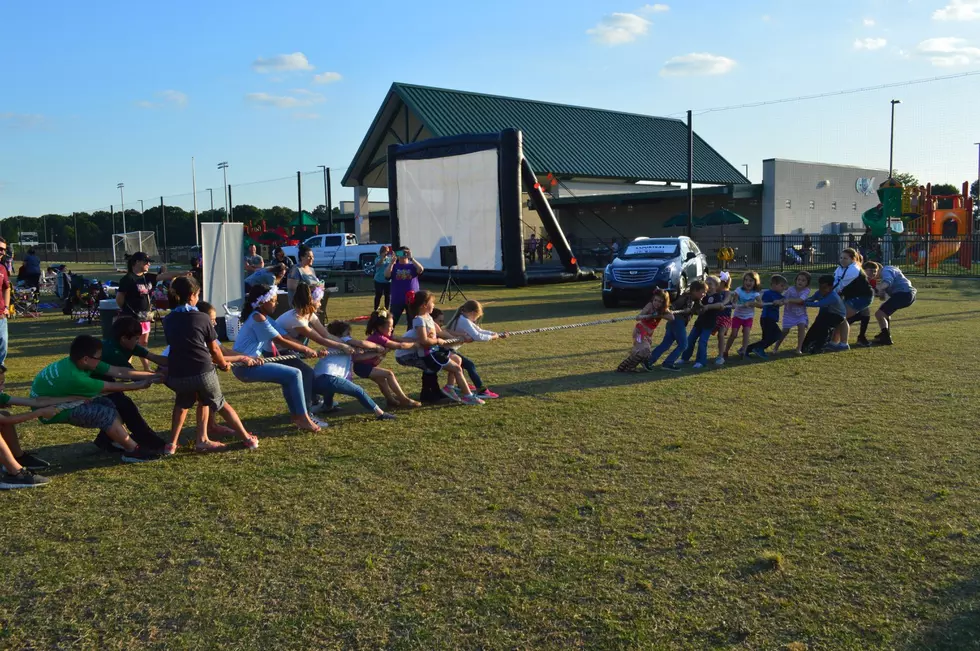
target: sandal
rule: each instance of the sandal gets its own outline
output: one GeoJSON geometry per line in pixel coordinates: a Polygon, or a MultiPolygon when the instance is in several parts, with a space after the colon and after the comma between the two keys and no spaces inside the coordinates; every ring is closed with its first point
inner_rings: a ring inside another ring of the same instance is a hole
{"type": "Polygon", "coordinates": [[[162,449],[162,454],[165,456],[171,456],[175,454],[177,450],[177,446],[173,444],[166,444],[162,449]]]}
{"type": "Polygon", "coordinates": [[[196,452],[205,453],[215,452],[223,450],[226,448],[225,444],[215,441],[208,440],[204,442],[199,442],[195,444],[194,448],[196,452]]]}

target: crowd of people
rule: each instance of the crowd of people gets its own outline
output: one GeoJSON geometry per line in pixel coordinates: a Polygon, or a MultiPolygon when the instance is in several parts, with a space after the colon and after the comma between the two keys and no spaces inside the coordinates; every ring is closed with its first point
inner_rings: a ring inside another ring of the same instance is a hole
{"type": "Polygon", "coordinates": [[[658,289],[644,308],[633,330],[633,349],[617,370],[621,372],[653,369],[659,360],[670,351],[661,366],[664,370],[681,371],[681,365],[694,360],[693,369],[705,368],[709,362],[709,346],[713,337],[718,340],[714,365],[725,365],[740,333],[742,339],[736,355],[767,360],[770,347],[775,354],[795,329],[797,337],[793,352],[798,355],[849,350],[851,324],[860,324],[855,346],[893,345],[891,318],[896,311],[912,306],[916,297],[916,290],[898,267],[867,261],[852,247],[842,251],[839,268],[833,273],[818,277],[816,292],[811,293],[812,276],[806,271],[799,272],[791,283],[782,274],[771,275],[768,289],[763,288],[758,274],[752,271],[744,273],[741,284],[732,291],[731,276],[726,272],[709,276],[705,282],[696,281],[671,303],[669,294],[658,289]],[[874,315],[881,331],[870,340],[866,337],[875,295],[884,300],[874,315]],[[760,310],[761,340],[750,344],[756,310],[760,310]],[[654,330],[666,321],[664,339],[655,349],[652,344],[654,330]],[[812,324],[807,309],[818,309],[812,324]]]}
{"type": "MultiPolygon", "coordinates": [[[[167,347],[158,354],[148,349],[149,258],[141,252],[132,256],[116,297],[121,310],[106,338],[78,335],[64,358],[45,367],[34,378],[28,398],[3,394],[5,368],[0,364],[0,407],[27,406],[32,411],[16,415],[0,410],[0,490],[44,486],[49,481],[40,474],[49,464],[21,447],[15,425],[33,419],[98,431],[94,444],[128,462],[153,462],[176,453],[189,410],[195,410],[194,451],[205,453],[223,450],[228,446],[213,436],[235,436],[248,451],[259,448],[259,436],[249,430],[224,396],[218,371],[230,371],[238,382],[278,385],[292,424],[301,431],[316,432],[329,425],[322,417],[341,408],[333,401],[337,394],[352,396],[380,421],[396,419],[393,410],[446,401],[476,406],[499,397],[484,382],[473,361],[459,351],[464,344],[495,341],[509,335],[482,328],[483,306],[469,299],[447,321],[431,292],[419,288],[418,279],[424,270],[407,247],[394,251],[385,247],[378,253],[375,306],[361,337],[355,338],[352,323],[318,318],[327,298],[322,284],[303,270],[312,264],[311,254],[301,253],[289,292],[290,310],[273,319],[279,297],[278,282],[288,275],[279,261],[266,270],[260,258],[253,267],[235,341],[229,349],[218,342],[215,308],[201,300],[201,288],[192,271],[174,274],[169,286],[170,312],[162,321],[167,347]],[[154,431],[128,394],[156,384],[166,385],[174,394],[170,432],[163,438],[154,431]],[[395,372],[383,365],[390,351],[397,366],[422,371],[422,392],[417,402],[404,391],[395,372]],[[354,379],[372,380],[385,398],[383,408],[354,379]],[[409,317],[407,331],[396,335],[395,328],[403,311],[409,317]]],[[[858,251],[846,249],[836,274],[821,276],[812,294],[810,274],[801,271],[792,283],[777,273],[763,290],[758,273],[747,271],[734,291],[726,271],[693,284],[672,302],[668,293],[656,289],[633,329],[634,347],[617,371],[650,370],[666,354],[662,368],[675,371],[694,358],[694,368],[706,367],[712,337],[717,339],[716,365],[724,365],[736,344],[738,356],[766,359],[796,331],[795,354],[849,349],[850,325],[859,324],[856,346],[873,345],[866,335],[875,295],[885,299],[873,315],[881,328],[874,343],[892,345],[891,315],[913,304],[917,292],[899,268],[862,260],[858,251]],[[756,310],[760,310],[761,339],[750,344],[756,310]],[[663,321],[665,333],[662,342],[653,349],[652,336],[663,321]],[[819,309],[811,324],[807,309],[819,309]]]]}

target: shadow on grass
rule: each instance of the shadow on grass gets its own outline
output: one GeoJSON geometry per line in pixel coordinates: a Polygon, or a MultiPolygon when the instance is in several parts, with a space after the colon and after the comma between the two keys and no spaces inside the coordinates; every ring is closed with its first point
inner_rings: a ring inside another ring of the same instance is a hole
{"type": "Polygon", "coordinates": [[[911,650],[928,649],[939,651],[957,651],[980,648],[980,577],[974,577],[953,585],[940,597],[936,599],[936,606],[957,610],[956,614],[948,619],[935,622],[904,648],[911,650]]]}

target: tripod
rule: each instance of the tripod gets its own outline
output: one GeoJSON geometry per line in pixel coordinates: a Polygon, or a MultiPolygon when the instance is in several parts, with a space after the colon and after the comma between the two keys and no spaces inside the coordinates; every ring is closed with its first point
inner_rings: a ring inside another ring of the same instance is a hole
{"type": "Polygon", "coordinates": [[[438,302],[442,304],[446,302],[450,302],[454,299],[456,295],[461,295],[466,300],[468,300],[456,281],[453,276],[452,270],[452,266],[447,266],[447,280],[443,291],[438,302]]]}

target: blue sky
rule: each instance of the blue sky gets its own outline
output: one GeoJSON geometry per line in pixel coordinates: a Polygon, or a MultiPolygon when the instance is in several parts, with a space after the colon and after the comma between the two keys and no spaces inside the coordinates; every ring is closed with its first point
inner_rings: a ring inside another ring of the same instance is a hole
{"type": "MultiPolygon", "coordinates": [[[[203,188],[221,186],[217,162],[228,160],[231,185],[313,171],[322,163],[334,168],[333,202],[352,197],[338,182],[393,80],[659,115],[980,70],[980,0],[826,0],[818,4],[793,0],[680,0],[658,4],[631,1],[566,0],[545,5],[505,0],[483,3],[386,0],[369,3],[309,2],[115,2],[55,3],[5,3],[0,14],[0,56],[8,63],[0,73],[0,216],[99,209],[118,202],[117,182],[125,182],[127,204],[189,193],[171,202],[190,208],[190,157],[196,157],[200,206],[208,201],[203,188]]],[[[888,99],[900,97],[895,167],[917,173],[924,180],[961,182],[975,176],[980,127],[970,107],[980,104],[980,76],[815,101],[698,115],[695,129],[734,164],[749,163],[752,180],[759,180],[762,158],[779,157],[887,167],[888,99]]],[[[244,186],[234,202],[295,205],[295,181],[244,186]]],[[[304,203],[322,203],[322,181],[307,175],[304,203]]]]}

